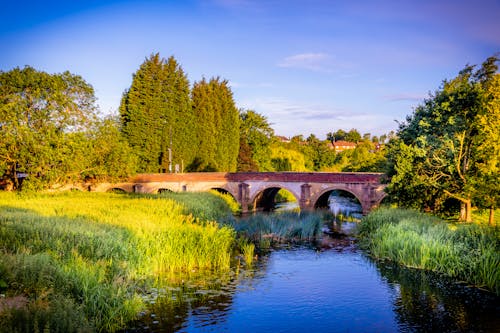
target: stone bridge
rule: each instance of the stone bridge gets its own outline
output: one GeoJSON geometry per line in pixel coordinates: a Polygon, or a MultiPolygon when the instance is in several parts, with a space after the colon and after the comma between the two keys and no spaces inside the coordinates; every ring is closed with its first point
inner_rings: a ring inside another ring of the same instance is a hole
{"type": "Polygon", "coordinates": [[[280,189],[284,189],[293,194],[302,210],[310,210],[328,206],[328,198],[332,191],[339,190],[348,192],[358,199],[362,207],[363,214],[367,214],[372,209],[378,206],[386,195],[384,191],[385,185],[381,184],[382,173],[345,173],[293,172],[259,172],[237,173],[214,173],[185,173],[163,174],[140,174],[132,178],[127,183],[107,184],[99,184],[88,187],[92,191],[100,191],[119,190],[138,193],[158,193],[163,191],[184,192],[201,192],[213,189],[231,194],[241,206],[243,212],[272,209],[275,196],[280,189]]]}

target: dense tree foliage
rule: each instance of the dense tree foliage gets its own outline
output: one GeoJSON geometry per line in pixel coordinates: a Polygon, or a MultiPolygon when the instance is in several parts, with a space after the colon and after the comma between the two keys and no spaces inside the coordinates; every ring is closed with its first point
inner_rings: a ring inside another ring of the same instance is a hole
{"type": "Polygon", "coordinates": [[[95,114],[93,89],[81,77],[73,75],[68,72],[52,75],[29,67],[22,69],[16,68],[8,72],[1,72],[0,77],[0,157],[0,176],[9,182],[9,187],[19,188],[19,175],[26,175],[32,186],[58,182],[78,171],[78,164],[86,164],[80,159],[84,154],[85,145],[81,143],[83,138],[79,132],[94,120],[95,114]]]}
{"type": "Polygon", "coordinates": [[[299,151],[289,147],[291,145],[286,146],[277,142],[273,142],[271,146],[271,162],[275,171],[309,171],[306,165],[306,158],[304,154],[299,151]]]}
{"type": "Polygon", "coordinates": [[[440,89],[415,110],[400,126],[398,133],[399,139],[392,142],[390,146],[389,159],[392,165],[390,172],[392,180],[388,190],[399,203],[406,205],[410,204],[435,211],[443,208],[450,198],[461,201],[463,209],[462,219],[471,221],[471,207],[473,200],[478,204],[494,206],[498,203],[498,189],[499,149],[498,135],[500,128],[498,124],[498,103],[499,90],[496,57],[491,57],[477,70],[472,66],[468,66],[453,80],[445,81],[440,89]]]}
{"type": "Polygon", "coordinates": [[[244,156],[240,153],[238,160],[238,170],[241,171],[248,167],[251,163],[247,162],[249,157],[257,167],[258,171],[272,171],[274,170],[271,159],[271,151],[270,147],[274,136],[274,132],[267,120],[267,118],[251,110],[240,111],[240,117],[241,121],[240,126],[240,132],[241,138],[246,140],[242,145],[243,147],[250,146],[251,156],[244,156]]]}
{"type": "Polygon", "coordinates": [[[0,72],[0,176],[5,182],[8,189],[19,189],[24,178],[23,187],[36,189],[80,181],[126,176],[130,170],[129,165],[133,163],[130,159],[127,145],[114,137],[117,133],[117,127],[107,121],[100,120],[97,116],[93,88],[79,76],[66,72],[59,74],[51,74],[26,67],[22,69],[16,68],[7,72],[0,72]]]}
{"type": "Polygon", "coordinates": [[[208,82],[204,79],[194,84],[192,92],[193,111],[194,109],[197,130],[196,141],[193,140],[197,147],[195,160],[188,167],[187,171],[236,171],[238,154],[240,147],[239,112],[235,105],[232,94],[227,81],[217,78],[213,78],[208,82]]]}
{"type": "Polygon", "coordinates": [[[195,138],[196,136],[195,119],[191,104],[189,82],[184,72],[173,56],[166,60],[160,58],[159,54],[154,54],[144,61],[133,77],[131,87],[124,93],[119,110],[122,122],[122,131],[138,158],[138,172],[156,172],[170,170],[171,165],[192,163],[196,152],[195,138]]]}
{"type": "Polygon", "coordinates": [[[80,77],[67,73],[51,75],[28,67],[1,74],[0,163],[0,179],[12,189],[20,186],[20,175],[28,175],[28,185],[37,188],[72,182],[88,182],[120,179],[136,172],[205,171],[380,171],[381,156],[364,140],[356,129],[338,131],[327,135],[328,140],[354,140],[359,145],[355,150],[335,153],[328,141],[321,140],[312,134],[306,139],[301,135],[289,141],[276,137],[266,117],[252,110],[238,111],[227,81],[216,78],[195,82],[191,90],[186,76],[173,56],[166,60],[154,53],[143,62],[133,77],[130,88],[123,93],[118,117],[98,118],[93,89],[80,77]],[[183,166],[174,170],[175,165],[183,166]]]}

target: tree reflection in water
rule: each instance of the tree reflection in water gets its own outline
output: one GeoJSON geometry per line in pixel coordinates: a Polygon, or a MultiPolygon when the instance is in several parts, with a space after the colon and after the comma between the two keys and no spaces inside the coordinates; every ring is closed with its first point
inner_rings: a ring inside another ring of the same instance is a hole
{"type": "Polygon", "coordinates": [[[410,269],[386,262],[377,262],[377,267],[379,271],[393,289],[395,293],[394,309],[401,331],[446,332],[498,332],[500,328],[500,319],[498,315],[500,308],[499,298],[492,293],[475,288],[470,288],[462,284],[456,283],[447,278],[433,273],[415,269],[410,269]]]}

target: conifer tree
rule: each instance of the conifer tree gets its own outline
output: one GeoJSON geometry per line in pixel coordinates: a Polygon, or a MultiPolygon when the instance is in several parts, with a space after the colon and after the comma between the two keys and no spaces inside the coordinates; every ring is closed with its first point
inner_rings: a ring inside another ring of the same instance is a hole
{"type": "Polygon", "coordinates": [[[189,171],[236,171],[237,161],[239,149],[239,114],[234,102],[232,94],[227,82],[218,78],[213,78],[208,82],[204,79],[195,83],[192,92],[193,109],[195,113],[197,128],[197,143],[198,149],[195,161],[189,167],[189,171]]]}
{"type": "Polygon", "coordinates": [[[123,134],[138,157],[138,172],[160,172],[170,170],[170,165],[190,163],[194,157],[193,136],[195,135],[194,122],[189,93],[189,81],[174,57],[164,60],[158,53],[147,58],[134,75],[131,86],[123,95],[120,107],[123,134]],[[170,161],[169,149],[171,149],[172,160],[170,161]]]}

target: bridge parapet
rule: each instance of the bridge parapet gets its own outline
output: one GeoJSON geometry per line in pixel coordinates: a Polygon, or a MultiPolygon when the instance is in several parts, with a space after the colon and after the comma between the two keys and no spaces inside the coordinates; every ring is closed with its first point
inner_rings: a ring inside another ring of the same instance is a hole
{"type": "MultiPolygon", "coordinates": [[[[256,172],[234,173],[211,172],[206,173],[150,174],[140,174],[132,178],[126,183],[121,183],[119,187],[128,192],[155,193],[162,190],[181,191],[207,191],[211,189],[221,189],[231,194],[238,202],[244,211],[256,209],[257,201],[262,200],[263,196],[269,200],[268,195],[264,195],[264,191],[269,191],[272,200],[278,189],[282,188],[287,190],[295,196],[301,209],[307,210],[314,209],[319,201],[323,200],[321,196],[327,196],[332,190],[343,190],[351,193],[360,201],[364,215],[378,205],[385,195],[383,182],[384,174],[380,173],[332,173],[310,172],[256,172]]],[[[117,188],[118,186],[109,183],[109,187],[117,188]]],[[[97,191],[107,187],[101,186],[97,191]]]]}

